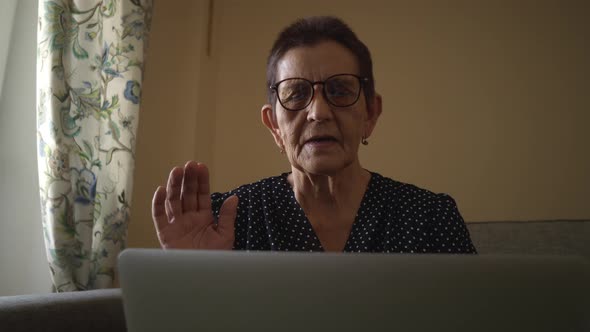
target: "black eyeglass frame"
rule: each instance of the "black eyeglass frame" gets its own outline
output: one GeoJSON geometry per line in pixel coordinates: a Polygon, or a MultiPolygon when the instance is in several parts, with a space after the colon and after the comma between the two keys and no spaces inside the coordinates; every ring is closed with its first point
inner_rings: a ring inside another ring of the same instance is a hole
{"type": "Polygon", "coordinates": [[[357,103],[360,98],[361,91],[362,91],[366,83],[368,83],[369,79],[355,74],[343,73],[339,74],[336,74],[329,77],[322,81],[311,81],[307,79],[299,77],[293,77],[284,79],[273,84],[269,87],[271,91],[273,91],[282,107],[289,111],[294,111],[292,112],[300,111],[308,107],[311,103],[315,95],[315,85],[322,84],[322,93],[326,102],[332,106],[342,108],[351,106],[357,103]],[[358,79],[359,83],[359,89],[355,101],[347,105],[335,105],[327,96],[326,91],[326,87],[325,82],[335,77],[340,76],[352,76],[358,79]],[[283,82],[294,79],[297,79],[305,81],[311,84],[312,88],[311,90],[312,92],[311,96],[305,106],[296,109],[292,109],[285,106],[281,100],[278,93],[278,86],[283,82]]]}

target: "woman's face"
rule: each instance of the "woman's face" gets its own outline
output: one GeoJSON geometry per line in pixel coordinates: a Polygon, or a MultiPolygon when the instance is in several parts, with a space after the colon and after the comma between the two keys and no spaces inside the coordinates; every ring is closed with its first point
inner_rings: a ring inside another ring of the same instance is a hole
{"type": "MultiPolygon", "coordinates": [[[[381,111],[380,97],[376,96],[370,103],[371,107],[368,109],[363,90],[356,104],[346,107],[335,107],[327,102],[322,92],[323,84],[316,84],[312,101],[307,107],[299,111],[288,111],[277,100],[274,105],[265,105],[262,109],[262,119],[273,135],[277,145],[285,151],[291,165],[298,170],[308,173],[320,175],[333,175],[358,162],[358,147],[363,137],[369,137],[381,111]]],[[[325,41],[310,47],[298,47],[290,50],[277,62],[277,82],[290,78],[304,78],[312,82],[321,81],[338,74],[359,74],[358,64],[353,53],[338,43],[331,41],[325,41]]]]}

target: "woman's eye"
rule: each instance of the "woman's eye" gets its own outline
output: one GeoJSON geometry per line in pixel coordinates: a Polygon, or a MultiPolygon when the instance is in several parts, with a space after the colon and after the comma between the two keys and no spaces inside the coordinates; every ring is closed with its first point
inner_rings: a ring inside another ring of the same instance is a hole
{"type": "Polygon", "coordinates": [[[327,89],[328,94],[332,96],[346,96],[353,95],[353,93],[351,90],[344,86],[338,86],[334,87],[330,87],[327,89]]]}
{"type": "Polygon", "coordinates": [[[296,88],[290,90],[285,94],[284,101],[296,101],[300,100],[305,99],[307,98],[307,94],[306,89],[300,88],[296,88]]]}
{"type": "Polygon", "coordinates": [[[339,89],[334,92],[333,95],[338,96],[345,96],[352,95],[352,92],[349,90],[343,89],[339,89]]]}
{"type": "Polygon", "coordinates": [[[351,85],[344,83],[346,82],[340,82],[336,81],[338,82],[330,82],[330,84],[327,84],[326,88],[326,92],[331,96],[348,96],[353,95],[355,94],[353,90],[350,86],[351,85]]]}
{"type": "Polygon", "coordinates": [[[302,99],[304,95],[299,91],[295,92],[291,93],[288,98],[290,100],[297,100],[302,99]]]}

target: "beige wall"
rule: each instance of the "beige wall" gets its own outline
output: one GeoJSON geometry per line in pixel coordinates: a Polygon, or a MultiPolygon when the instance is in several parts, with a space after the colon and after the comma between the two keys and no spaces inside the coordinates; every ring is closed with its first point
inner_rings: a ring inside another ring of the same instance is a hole
{"type": "Polygon", "coordinates": [[[205,160],[211,168],[213,189],[221,191],[289,169],[260,120],[259,111],[265,100],[265,60],[273,40],[280,29],[297,17],[318,14],[338,15],[348,22],[373,53],[377,90],[383,95],[384,112],[369,146],[362,148],[361,159],[365,167],[395,179],[416,184],[434,191],[451,193],[467,221],[500,220],[571,219],[590,218],[590,156],[587,152],[590,139],[590,103],[588,78],[590,74],[590,24],[586,16],[588,6],[585,2],[513,1],[416,1],[322,1],[302,0],[297,2],[216,0],[214,8],[211,58],[203,54],[207,20],[206,1],[159,1],[155,10],[150,55],[145,83],[138,144],[134,203],[129,239],[130,246],[156,246],[149,212],[151,195],[158,183],[163,183],[170,168],[189,159],[205,160]]]}
{"type": "Polygon", "coordinates": [[[173,1],[159,1],[155,3],[142,97],[137,145],[133,201],[129,231],[128,245],[132,247],[153,247],[158,245],[150,216],[152,195],[158,185],[164,185],[170,169],[176,165],[183,165],[186,160],[193,159],[211,161],[210,152],[205,149],[197,149],[198,128],[203,126],[202,121],[197,121],[197,117],[201,115],[198,111],[199,87],[201,68],[200,55],[205,53],[203,47],[207,14],[205,1],[177,0],[173,1]]]}

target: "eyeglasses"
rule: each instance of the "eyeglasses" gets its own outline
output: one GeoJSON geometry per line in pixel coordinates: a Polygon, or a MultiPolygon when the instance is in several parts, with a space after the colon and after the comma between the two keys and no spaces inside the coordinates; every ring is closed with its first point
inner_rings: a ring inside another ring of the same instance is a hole
{"type": "Polygon", "coordinates": [[[362,87],[369,79],[352,74],[338,74],[330,77],[323,81],[317,81],[313,82],[303,78],[290,78],[277,82],[269,87],[276,94],[281,105],[286,109],[290,111],[298,111],[307,107],[313,99],[315,91],[314,86],[321,83],[323,87],[322,92],[324,97],[329,104],[336,107],[347,107],[356,103],[359,98],[362,87]]]}

